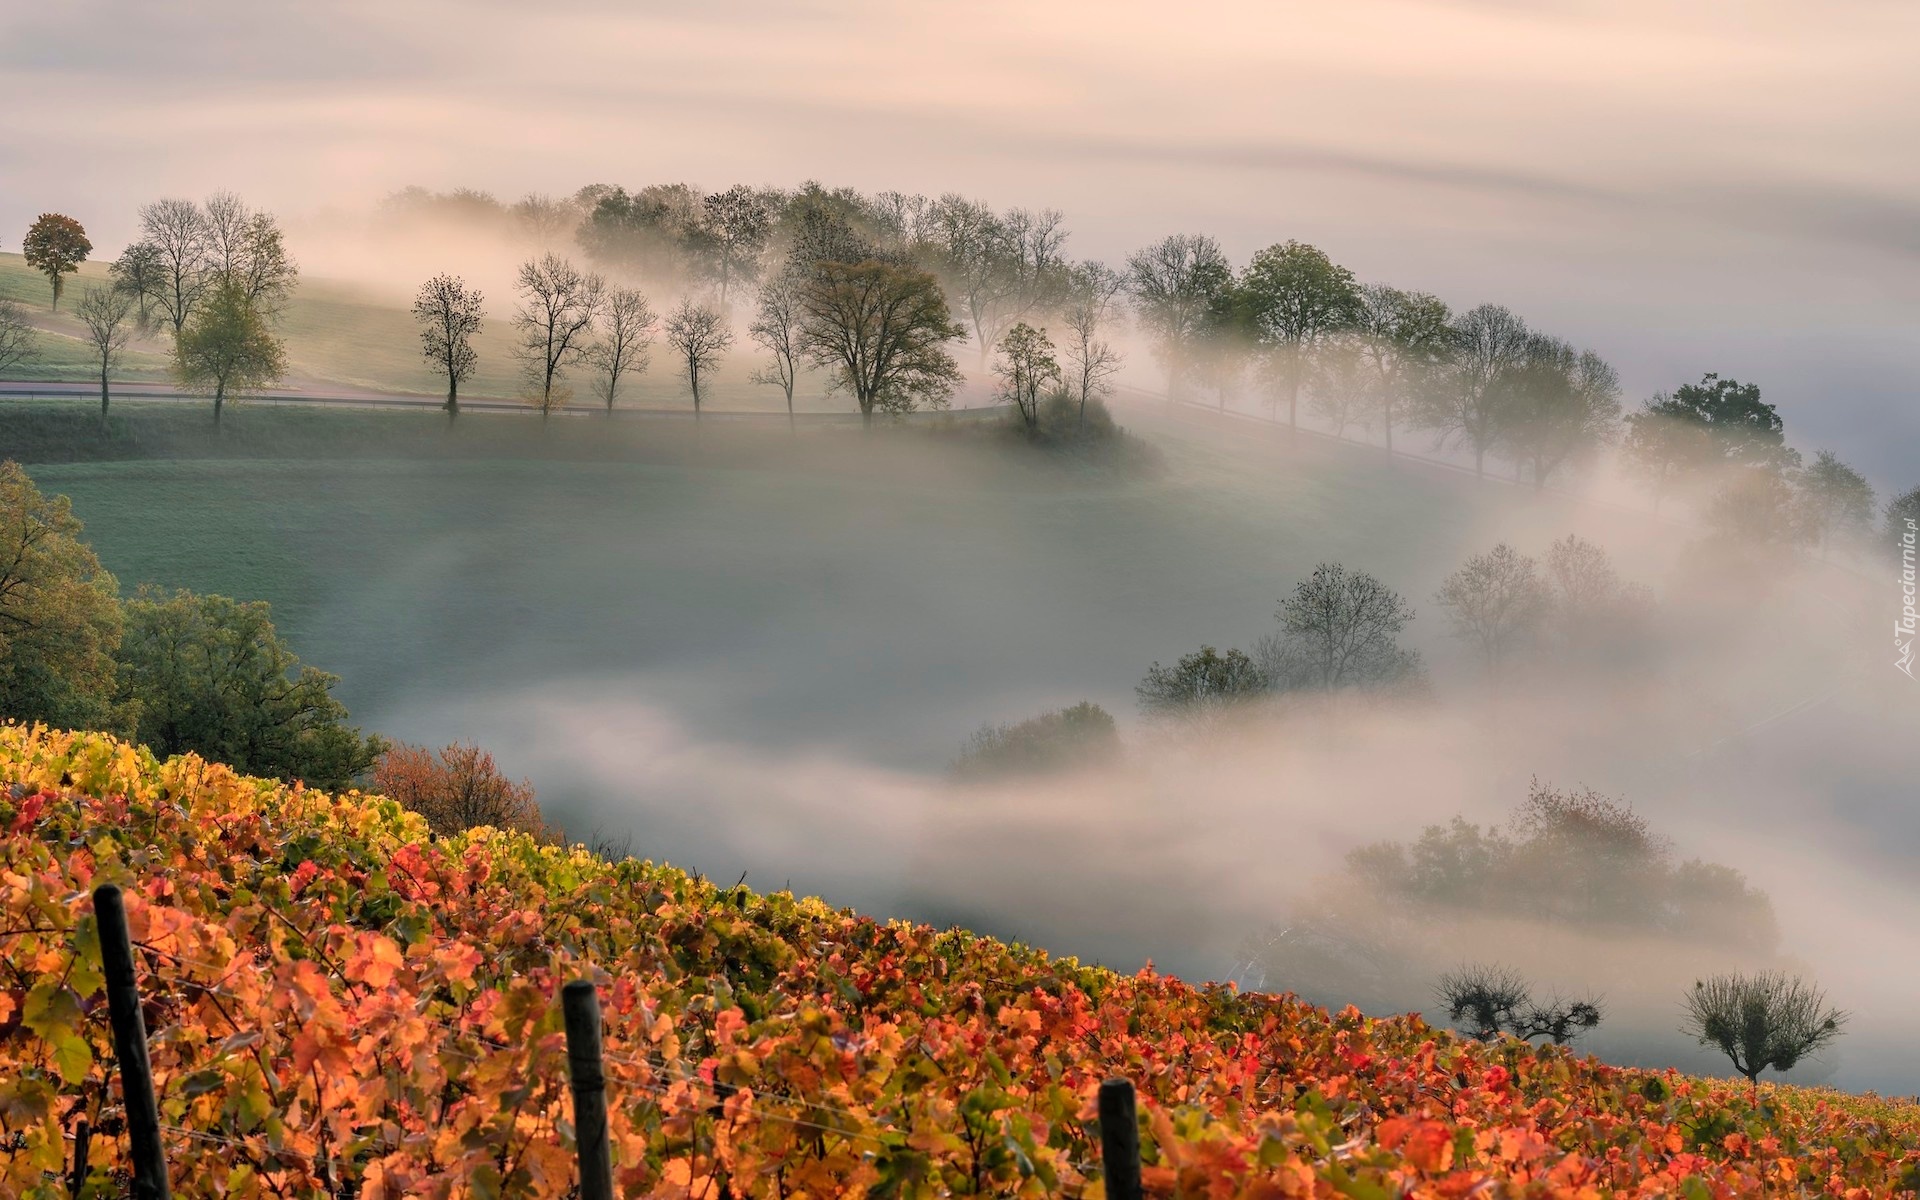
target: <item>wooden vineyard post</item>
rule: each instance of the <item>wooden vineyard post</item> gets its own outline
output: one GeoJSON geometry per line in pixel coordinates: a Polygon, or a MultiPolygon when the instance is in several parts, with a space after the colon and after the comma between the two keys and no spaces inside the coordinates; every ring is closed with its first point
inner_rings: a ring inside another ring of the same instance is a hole
{"type": "Polygon", "coordinates": [[[1116,1078],[1103,1081],[1098,1092],[1098,1111],[1102,1142],[1102,1157],[1105,1193],[1108,1200],[1141,1200],[1142,1192],[1135,1091],[1131,1081],[1116,1078]]]}
{"type": "Polygon", "coordinates": [[[613,1200],[613,1194],[607,1126],[600,1008],[594,983],[578,979],[563,986],[562,997],[580,1179],[580,1200],[613,1200]]]}
{"type": "Polygon", "coordinates": [[[133,1163],[131,1196],[136,1200],[170,1200],[170,1190],[154,1095],[146,1034],[138,990],[122,890],[115,884],[105,884],[94,891],[94,905],[103,962],[115,1054],[119,1065],[133,1163]]]}

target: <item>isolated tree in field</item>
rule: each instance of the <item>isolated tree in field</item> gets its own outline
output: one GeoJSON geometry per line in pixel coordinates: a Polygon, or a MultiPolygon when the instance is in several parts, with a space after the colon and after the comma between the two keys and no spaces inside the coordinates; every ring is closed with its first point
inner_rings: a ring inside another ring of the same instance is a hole
{"type": "Polygon", "coordinates": [[[1501,381],[1522,362],[1531,344],[1531,333],[1520,317],[1503,307],[1487,304],[1460,315],[1450,326],[1449,368],[1425,395],[1420,416],[1421,424],[1437,433],[1440,445],[1463,444],[1473,452],[1476,476],[1483,476],[1485,456],[1494,447],[1500,435],[1501,381]]]}
{"type": "Polygon", "coordinates": [[[1263,249],[1254,256],[1243,275],[1239,289],[1255,331],[1269,354],[1268,368],[1288,406],[1288,426],[1297,427],[1298,395],[1314,353],[1335,335],[1353,327],[1361,316],[1361,294],[1351,271],[1336,264],[1321,250],[1295,240],[1263,249]]]}
{"type": "Polygon", "coordinates": [[[403,742],[387,746],[374,764],[368,787],[424,817],[435,834],[448,837],[482,825],[546,838],[551,835],[536,802],[534,788],[528,780],[513,781],[498,770],[492,755],[471,743],[455,742],[437,751],[403,742]]]}
{"type": "Polygon", "coordinates": [[[1752,1083],[1767,1069],[1784,1072],[1834,1042],[1842,1033],[1850,1015],[1828,1004],[1823,992],[1813,983],[1778,971],[1764,971],[1751,974],[1734,973],[1713,976],[1697,983],[1685,998],[1685,1031],[1727,1056],[1736,1071],[1752,1083]]]}
{"type": "Polygon", "coordinates": [[[1886,541],[1898,552],[1909,530],[1920,524],[1920,487],[1916,487],[1890,501],[1884,512],[1886,541]]]}
{"type": "Polygon", "coordinates": [[[272,384],[285,375],[286,361],[283,344],[272,332],[263,316],[248,303],[237,287],[222,287],[197,308],[173,345],[172,366],[175,379],[183,389],[212,397],[215,422],[219,423],[226,400],[272,384]]]}
{"type": "Polygon", "coordinates": [[[1516,462],[1530,464],[1534,489],[1542,489],[1549,476],[1570,458],[1613,441],[1620,417],[1618,373],[1593,351],[1577,352],[1561,339],[1538,334],[1531,336],[1519,360],[1495,380],[1497,441],[1516,462]]]}
{"type": "Polygon", "coordinates": [[[522,303],[513,320],[519,339],[514,353],[522,362],[535,405],[544,419],[564,405],[569,395],[564,379],[566,371],[585,357],[602,301],[604,281],[598,274],[583,273],[569,261],[550,253],[523,263],[517,276],[522,303]]]}
{"type": "Polygon", "coordinates": [[[48,277],[52,292],[52,308],[57,310],[63,287],[63,275],[75,273],[91,252],[92,245],[79,221],[62,214],[46,213],[39,216],[30,227],[22,242],[22,254],[27,266],[48,277]]]}
{"type": "Polygon", "coordinates": [[[1485,1042],[1504,1034],[1529,1041],[1539,1037],[1564,1046],[1601,1023],[1603,1014],[1597,999],[1571,1001],[1556,997],[1541,1003],[1533,998],[1531,987],[1517,971],[1495,965],[1473,964],[1442,975],[1436,991],[1450,1018],[1463,1034],[1485,1042]]]}
{"type": "Polygon", "coordinates": [[[858,263],[819,261],[801,282],[802,347],[810,360],[831,371],[832,385],[852,394],[868,427],[875,411],[909,412],[922,405],[943,409],[961,373],[946,344],[965,337],[965,330],[953,320],[938,280],[931,273],[909,266],[868,259],[858,263]]]}
{"type": "Polygon", "coordinates": [[[211,288],[229,288],[238,292],[254,310],[270,321],[279,317],[297,282],[298,267],[285,248],[283,235],[273,215],[250,208],[232,192],[218,192],[206,202],[203,211],[208,266],[212,274],[211,288]]]}
{"type": "Polygon", "coordinates": [[[170,595],[147,587],[125,605],[125,632],[119,647],[119,685],[124,698],[138,704],[139,739],[161,757],[192,751],[243,773],[294,779],[328,790],[343,789],[370,766],[383,746],[347,724],[348,712],[331,693],[339,678],[301,664],[276,634],[266,602],[243,603],[221,596],[178,591],[170,595]]]}
{"type": "Polygon", "coordinates": [[[1262,640],[1256,654],[1270,685],[1283,690],[1302,689],[1374,688],[1417,681],[1425,672],[1418,653],[1400,647],[1396,639],[1416,614],[1400,595],[1366,572],[1350,570],[1338,563],[1322,563],[1278,605],[1276,615],[1282,626],[1281,634],[1262,640]]]}
{"type": "Polygon", "coordinates": [[[1416,406],[1448,359],[1451,351],[1450,312],[1444,301],[1427,293],[1410,292],[1374,283],[1361,288],[1352,334],[1362,358],[1371,369],[1372,379],[1367,394],[1382,423],[1387,451],[1392,453],[1394,428],[1404,412],[1416,406]]]}
{"type": "Polygon", "coordinates": [[[12,300],[0,299],[0,376],[19,366],[36,361],[39,356],[34,329],[20,305],[12,300]]]}
{"type": "Polygon", "coordinates": [[[163,285],[164,266],[159,248],[150,242],[136,242],[125,249],[109,268],[114,287],[135,298],[137,328],[143,333],[153,329],[156,321],[153,311],[155,295],[163,285]]]}
{"type": "Polygon", "coordinates": [[[760,258],[772,232],[772,213],[764,197],[754,189],[744,185],[736,185],[725,191],[706,196],[702,203],[701,230],[711,248],[720,287],[720,302],[724,306],[735,281],[750,282],[757,277],[760,258]]]}
{"type": "Polygon", "coordinates": [[[1809,536],[1820,548],[1823,559],[1834,539],[1863,535],[1870,527],[1874,513],[1874,491],[1863,476],[1840,460],[1831,451],[1819,450],[1812,463],[1799,473],[1796,482],[1803,512],[1803,522],[1809,536]]]}
{"type": "Polygon", "coordinates": [[[717,369],[734,336],[723,311],[716,306],[695,302],[688,296],[667,316],[664,327],[665,339],[675,355],[693,401],[696,419],[700,417],[703,379],[717,369]]]}
{"type": "Polygon", "coordinates": [[[658,319],[643,292],[634,288],[613,288],[606,293],[600,323],[601,335],[590,351],[590,357],[597,370],[596,388],[611,415],[619,387],[625,376],[643,373],[649,365],[649,348],[658,319]]]}
{"type": "Polygon", "coordinates": [[[749,328],[749,337],[769,352],[771,359],[751,373],[751,382],[776,385],[782,389],[789,416],[790,429],[794,426],[794,395],[804,354],[803,343],[804,334],[801,284],[791,271],[781,271],[760,287],[755,317],[749,328]]]}
{"type": "Polygon", "coordinates": [[[1157,338],[1167,372],[1169,398],[1177,400],[1197,343],[1213,318],[1215,308],[1234,285],[1232,270],[1216,241],[1200,235],[1172,235],[1128,257],[1127,286],[1143,326],[1157,338]]]}
{"type": "Polygon", "coordinates": [[[1646,644],[1654,600],[1648,588],[1623,581],[1604,549],[1573,534],[1554,542],[1543,558],[1542,580],[1546,603],[1545,623],[1559,649],[1589,659],[1604,657],[1617,662],[1625,652],[1646,644]]]}
{"type": "Polygon", "coordinates": [[[212,276],[206,220],[198,205],[188,199],[168,198],[143,206],[140,211],[142,241],[158,264],[150,295],[165,319],[172,325],[177,338],[211,286],[212,276]]]}
{"type": "Polygon", "coordinates": [[[1149,716],[1206,722],[1214,720],[1267,692],[1268,680],[1256,664],[1243,652],[1231,648],[1223,654],[1211,646],[1203,646],[1199,651],[1183,656],[1170,668],[1154,662],[1135,690],[1140,706],[1149,716]]]}
{"type": "Polygon", "coordinates": [[[1087,403],[1112,393],[1111,379],[1121,369],[1125,356],[1101,336],[1111,315],[1114,300],[1126,284],[1123,276],[1100,262],[1082,263],[1072,274],[1061,319],[1063,327],[1062,372],[1069,398],[1077,405],[1076,427],[1084,428],[1087,403]]]}
{"type": "Polygon", "coordinates": [[[89,286],[73,311],[85,327],[94,362],[98,369],[102,418],[108,414],[110,378],[135,330],[135,298],[119,288],[89,286]]]}
{"type": "Polygon", "coordinates": [[[82,527],[65,496],[44,497],[18,463],[0,461],[0,718],[72,728],[118,728],[126,716],[115,700],[115,649],[121,640],[122,620],[117,584],[80,537],[82,527]]]}
{"type": "Polygon", "coordinates": [[[1000,381],[996,390],[998,398],[1015,406],[1023,423],[1030,432],[1038,429],[1041,396],[1047,387],[1059,381],[1060,371],[1052,342],[1044,332],[1022,322],[1013,326],[998,344],[999,356],[993,368],[1000,381]]]}
{"type": "Polygon", "coordinates": [[[451,419],[458,416],[458,386],[469,378],[477,365],[477,355],[471,340],[481,329],[483,318],[483,295],[476,289],[471,289],[460,276],[440,274],[423,283],[414,300],[413,315],[419,325],[423,356],[447,382],[447,399],[444,406],[451,419]]]}
{"type": "Polygon", "coordinates": [[[1535,561],[1502,542],[1488,553],[1474,556],[1444,581],[1434,600],[1449,612],[1455,635],[1469,641],[1478,651],[1491,677],[1499,679],[1504,664],[1533,638],[1546,611],[1547,592],[1538,575],[1535,561]]]}

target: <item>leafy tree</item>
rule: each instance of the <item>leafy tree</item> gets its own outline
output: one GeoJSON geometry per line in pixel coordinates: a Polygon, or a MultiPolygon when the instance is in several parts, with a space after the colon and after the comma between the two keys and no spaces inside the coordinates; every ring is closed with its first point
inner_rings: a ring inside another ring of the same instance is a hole
{"type": "Polygon", "coordinates": [[[18,366],[36,361],[39,356],[34,329],[19,304],[9,299],[0,299],[0,373],[8,372],[18,366]]]}
{"type": "Polygon", "coordinates": [[[1178,399],[1196,344],[1214,318],[1221,300],[1233,289],[1233,273],[1217,242],[1206,236],[1178,234],[1166,238],[1128,257],[1126,283],[1144,327],[1156,337],[1167,372],[1169,398],[1178,399]]]}
{"type": "Polygon", "coordinates": [[[70,728],[114,728],[128,716],[115,699],[115,649],[121,639],[122,619],[116,582],[81,539],[82,526],[65,496],[44,497],[19,463],[0,461],[0,717],[25,722],[41,721],[70,728]]]}
{"type": "Polygon", "coordinates": [[[684,272],[698,246],[703,205],[701,195],[685,184],[649,186],[631,194],[617,187],[598,197],[590,214],[578,231],[577,239],[591,260],[620,272],[660,278],[684,272]]]}
{"type": "Polygon", "coordinates": [[[583,273],[569,261],[551,253],[523,262],[517,278],[523,301],[512,320],[520,338],[514,352],[523,364],[535,405],[544,419],[566,404],[570,394],[564,383],[565,372],[586,356],[594,323],[602,307],[604,280],[598,274],[583,273]]]}
{"type": "Polygon", "coordinates": [[[1497,679],[1510,656],[1534,637],[1547,608],[1547,592],[1536,572],[1536,562],[1503,542],[1486,554],[1474,556],[1443,582],[1434,599],[1451,614],[1454,634],[1474,644],[1491,676],[1497,679]]]}
{"type": "Polygon", "coordinates": [[[212,395],[215,423],[220,421],[225,400],[271,384],[284,376],[286,365],[284,347],[260,314],[236,287],[223,286],[195,311],[173,347],[173,372],[182,388],[212,395]]]}
{"type": "Polygon", "coordinates": [[[285,248],[283,235],[273,215],[249,208],[236,194],[221,191],[208,199],[203,210],[207,262],[212,275],[211,287],[216,290],[224,288],[237,291],[255,311],[272,321],[281,313],[297,281],[298,267],[285,248]]]}
{"type": "Polygon", "coordinates": [[[135,298],[137,327],[143,333],[152,330],[156,323],[153,313],[154,296],[163,285],[165,274],[163,257],[158,247],[150,242],[136,242],[126,248],[110,266],[109,271],[115,288],[135,298]]]}
{"type": "Polygon", "coordinates": [[[125,605],[126,627],[118,652],[120,694],[138,704],[140,739],[161,756],[193,752],[246,773],[301,780],[312,786],[334,790],[345,788],[371,765],[384,745],[347,725],[348,712],[330,693],[339,678],[301,664],[275,633],[268,604],[179,591],[171,595],[146,587],[125,605]]]}
{"type": "Polygon", "coordinates": [[[1897,547],[1910,529],[1920,522],[1920,486],[1915,488],[1891,500],[1884,511],[1886,540],[1892,545],[1897,547]]]}
{"type": "Polygon", "coordinates": [[[1577,352],[1561,339],[1535,334],[1520,359],[1495,382],[1497,439],[1517,462],[1531,464],[1534,489],[1543,488],[1550,474],[1570,457],[1612,441],[1620,418],[1618,372],[1592,351],[1577,352]]]}
{"type": "Polygon", "coordinates": [[[953,765],[954,774],[962,778],[977,779],[1016,774],[1033,774],[1115,761],[1121,749],[1115,719],[1099,705],[1084,701],[1065,708],[1052,710],[1014,724],[984,727],[971,737],[953,765]]]}
{"type": "Polygon", "coordinates": [[[1222,654],[1211,646],[1204,646],[1198,651],[1181,657],[1173,667],[1164,667],[1156,661],[1135,690],[1142,709],[1152,716],[1206,721],[1220,716],[1266,693],[1269,681],[1257,665],[1244,653],[1234,648],[1222,654]]]}
{"type": "Polygon", "coordinates": [[[723,311],[713,306],[695,303],[689,296],[668,317],[665,324],[666,340],[676,353],[692,397],[696,419],[700,416],[702,377],[718,368],[721,359],[734,339],[723,311]]]}
{"type": "Polygon", "coordinates": [[[1520,317],[1504,307],[1485,303],[1459,316],[1450,324],[1448,367],[1424,397],[1420,422],[1438,434],[1440,445],[1463,444],[1474,454],[1476,476],[1483,476],[1485,456],[1497,443],[1500,435],[1501,387],[1509,372],[1522,364],[1531,347],[1533,335],[1520,317]]]}
{"type": "Polygon", "coordinates": [[[994,368],[1000,382],[997,392],[999,398],[1016,407],[1022,421],[1029,431],[1038,429],[1041,394],[1049,384],[1059,383],[1060,375],[1053,344],[1044,332],[1022,322],[1013,326],[1001,340],[999,346],[1000,357],[994,368]]]}
{"type": "Polygon", "coordinates": [[[477,365],[477,355],[471,340],[481,329],[483,318],[483,293],[471,287],[459,275],[439,274],[422,284],[414,299],[413,316],[421,328],[422,356],[447,380],[448,392],[445,407],[451,419],[458,416],[458,385],[470,377],[477,365]]]}
{"type": "Polygon", "coordinates": [[[1685,1031],[1697,1037],[1701,1045],[1715,1047],[1728,1057],[1735,1070],[1753,1084],[1764,1070],[1787,1071],[1839,1038],[1850,1015],[1828,1005],[1823,992],[1811,982],[1773,970],[1749,974],[1720,974],[1697,982],[1685,998],[1685,1031]]]}
{"type": "Polygon", "coordinates": [[[1786,548],[1804,545],[1814,537],[1809,512],[1794,488],[1787,471],[1777,466],[1757,465],[1738,467],[1708,503],[1706,517],[1708,527],[1723,543],[1750,548],[1786,548]]]}
{"type": "Polygon", "coordinates": [[[1360,288],[1359,303],[1351,335],[1375,377],[1369,392],[1382,421],[1387,452],[1392,453],[1396,417],[1426,394],[1434,376],[1448,361],[1451,351],[1450,312],[1445,302],[1430,294],[1404,291],[1377,283],[1360,288]]]}
{"type": "Polygon", "coordinates": [[[52,290],[52,308],[57,310],[63,287],[63,275],[75,273],[91,252],[92,245],[79,221],[62,214],[44,213],[39,216],[30,227],[22,242],[22,255],[27,266],[47,276],[52,290]]]}
{"type": "Polygon", "coordinates": [[[1841,461],[1831,451],[1819,450],[1813,463],[1799,473],[1796,482],[1803,511],[1803,525],[1811,539],[1819,545],[1823,559],[1835,538],[1864,534],[1871,525],[1874,511],[1874,491],[1863,476],[1841,461]]]}
{"type": "Polygon", "coordinates": [[[110,377],[134,331],[135,298],[119,288],[89,286],[74,311],[84,326],[98,371],[103,420],[108,412],[110,377]]]}
{"type": "Polygon", "coordinates": [[[862,262],[819,261],[801,281],[802,348],[811,360],[832,372],[832,386],[851,392],[868,426],[875,411],[908,412],[922,404],[943,408],[960,374],[946,344],[965,337],[965,330],[953,321],[938,280],[930,273],[913,267],[870,259],[862,262]]]}
{"type": "Polygon", "coordinates": [[[193,201],[168,197],[140,208],[143,250],[138,253],[144,258],[150,257],[158,265],[148,283],[149,294],[178,337],[214,282],[206,217],[193,201]]]}
{"type": "Polygon", "coordinates": [[[757,276],[759,257],[767,244],[772,228],[770,209],[765,199],[753,189],[744,185],[736,185],[726,191],[709,195],[703,200],[701,229],[712,249],[720,284],[720,302],[725,304],[735,277],[750,281],[757,276]]]}
{"type": "Polygon", "coordinates": [[[1276,615],[1283,628],[1279,636],[1263,639],[1255,652],[1270,686],[1283,689],[1373,688],[1416,683],[1425,676],[1419,653],[1399,647],[1396,639],[1415,614],[1401,596],[1364,571],[1351,571],[1339,563],[1322,563],[1279,604],[1276,615]]]}
{"type": "Polygon", "coordinates": [[[545,839],[553,836],[537,805],[533,786],[527,780],[513,781],[499,771],[491,754],[474,744],[455,741],[437,752],[426,747],[399,742],[386,747],[375,761],[369,782],[370,789],[425,817],[433,832],[446,837],[480,826],[527,833],[545,839]]]}
{"type": "Polygon", "coordinates": [[[1762,401],[1759,387],[1707,373],[1698,384],[1683,385],[1670,394],[1658,394],[1628,418],[1628,433],[1625,445],[1629,461],[1653,486],[1656,510],[1675,482],[1712,465],[1783,469],[1798,465],[1798,454],[1784,444],[1784,424],[1773,406],[1762,401]]]}
{"type": "Polygon", "coordinates": [[[612,288],[606,294],[602,317],[602,334],[589,353],[598,373],[596,385],[609,413],[613,410],[619,385],[626,375],[643,373],[650,363],[649,348],[658,319],[644,294],[638,288],[612,288]]]}
{"type": "Polygon", "coordinates": [[[1361,319],[1362,299],[1352,271],[1338,265],[1317,247],[1291,240],[1282,245],[1271,246],[1254,255],[1238,286],[1260,340],[1269,348],[1273,374],[1287,400],[1289,427],[1296,427],[1298,396],[1312,357],[1333,336],[1351,328],[1361,319]]]}
{"type": "Polygon", "coordinates": [[[778,385],[783,391],[789,415],[790,428],[794,427],[794,395],[804,355],[803,342],[804,332],[800,282],[791,271],[781,271],[760,288],[755,318],[749,329],[749,337],[771,354],[771,361],[753,371],[751,382],[778,385]]]}
{"type": "Polygon", "coordinates": [[[1558,1044],[1566,1044],[1600,1024],[1604,1013],[1596,999],[1568,1001],[1557,996],[1544,1002],[1534,1000],[1531,987],[1517,971],[1495,965],[1473,964],[1442,975],[1436,991],[1450,1018],[1461,1032],[1484,1042],[1505,1034],[1529,1041],[1539,1036],[1558,1044]]]}

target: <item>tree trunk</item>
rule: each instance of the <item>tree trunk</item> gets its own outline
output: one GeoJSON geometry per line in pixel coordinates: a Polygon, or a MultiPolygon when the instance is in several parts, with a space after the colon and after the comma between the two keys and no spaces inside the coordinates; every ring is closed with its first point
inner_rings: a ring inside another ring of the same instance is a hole
{"type": "Polygon", "coordinates": [[[224,381],[216,383],[216,391],[214,399],[214,416],[216,425],[220,424],[224,397],[224,381]]]}
{"type": "Polygon", "coordinates": [[[1477,445],[1475,447],[1475,469],[1477,478],[1484,478],[1484,449],[1477,445]]]}
{"type": "Polygon", "coordinates": [[[791,383],[785,388],[789,420],[790,432],[797,431],[797,424],[794,409],[793,389],[791,383]]]}
{"type": "Polygon", "coordinates": [[[100,376],[101,394],[101,414],[103,421],[107,418],[109,403],[109,382],[106,364],[103,362],[100,376]]]}
{"type": "Polygon", "coordinates": [[[450,377],[447,401],[443,407],[447,410],[450,420],[457,418],[458,412],[457,387],[457,380],[450,377]]]}

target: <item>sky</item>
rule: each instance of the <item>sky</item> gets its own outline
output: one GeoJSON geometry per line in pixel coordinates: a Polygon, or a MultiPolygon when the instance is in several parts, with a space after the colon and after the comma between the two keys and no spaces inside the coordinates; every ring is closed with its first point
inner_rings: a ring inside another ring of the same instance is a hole
{"type": "Polygon", "coordinates": [[[871,0],[713,0],[697,5],[562,0],[537,6],[472,0],[264,5],[220,0],[73,3],[0,5],[0,100],[23,119],[0,124],[0,250],[42,209],[78,215],[109,254],[129,238],[137,205],[158,195],[232,189],[289,220],[362,207],[405,184],[557,194],[590,182],[797,183],[808,178],[874,190],[970,193],[996,203],[1064,209],[1076,254],[1111,260],[1174,230],[1212,233],[1239,262],[1270,241],[1306,239],[1368,278],[1435,291],[1459,307],[1492,300],[1617,363],[1633,401],[1711,371],[1759,382],[1803,448],[1832,447],[1886,489],[1920,483],[1920,132],[1920,8],[1895,0],[1670,3],[1485,0],[1344,0],[1339,5],[1241,0],[885,4],[871,0]]]}

